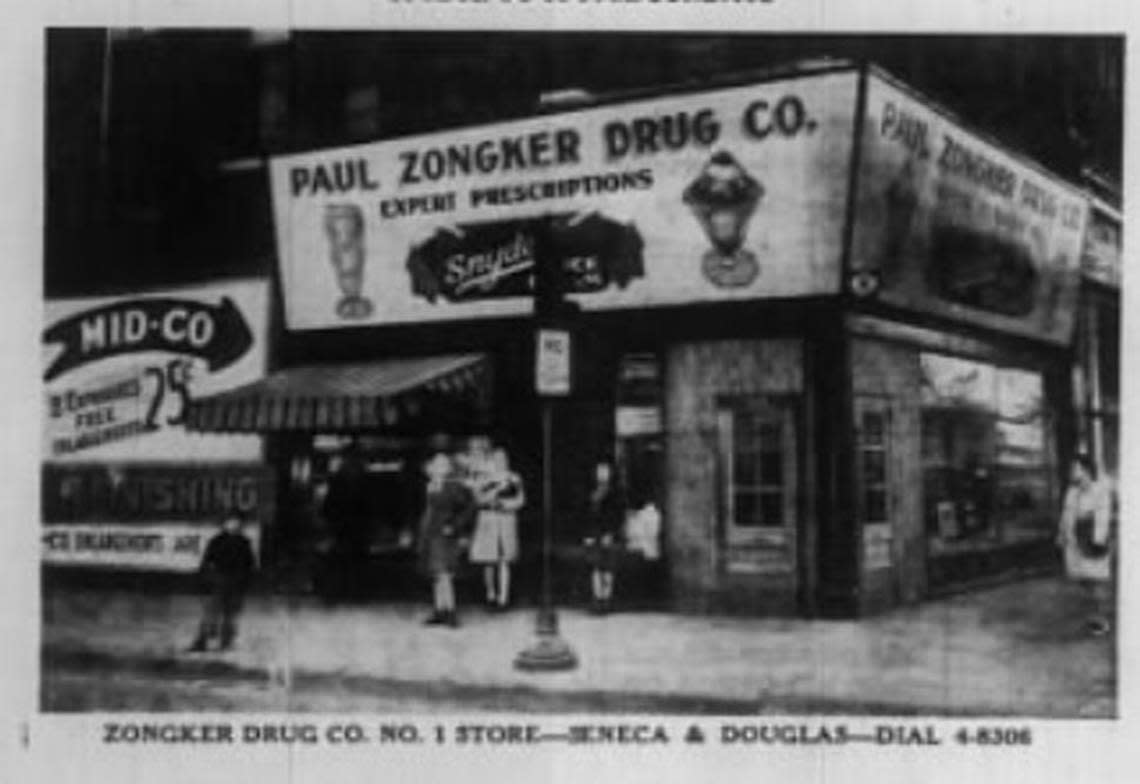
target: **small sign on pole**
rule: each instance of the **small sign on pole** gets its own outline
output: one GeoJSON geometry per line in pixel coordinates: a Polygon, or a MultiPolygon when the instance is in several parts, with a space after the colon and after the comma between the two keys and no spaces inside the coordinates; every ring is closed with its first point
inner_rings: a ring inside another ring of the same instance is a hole
{"type": "Polygon", "coordinates": [[[539,395],[548,396],[568,396],[571,390],[571,332],[566,329],[544,327],[537,330],[536,351],[536,390],[539,395]]]}

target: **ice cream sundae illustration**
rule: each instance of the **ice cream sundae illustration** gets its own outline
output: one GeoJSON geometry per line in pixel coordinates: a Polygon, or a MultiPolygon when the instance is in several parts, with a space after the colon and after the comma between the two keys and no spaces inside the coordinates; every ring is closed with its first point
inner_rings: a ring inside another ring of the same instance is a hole
{"type": "Polygon", "coordinates": [[[702,272],[708,280],[718,286],[728,288],[744,287],[752,283],[760,273],[760,266],[755,254],[742,247],[748,223],[764,194],[764,187],[745,170],[728,152],[721,151],[714,154],[705,165],[699,175],[683,192],[683,201],[693,212],[713,246],[702,258],[702,272]]]}
{"type": "Polygon", "coordinates": [[[372,301],[362,295],[365,254],[364,237],[364,218],[361,208],[352,204],[330,204],[325,207],[324,227],[329,243],[329,259],[336,275],[338,285],[343,295],[335,307],[340,318],[351,319],[367,318],[373,311],[372,301]]]}

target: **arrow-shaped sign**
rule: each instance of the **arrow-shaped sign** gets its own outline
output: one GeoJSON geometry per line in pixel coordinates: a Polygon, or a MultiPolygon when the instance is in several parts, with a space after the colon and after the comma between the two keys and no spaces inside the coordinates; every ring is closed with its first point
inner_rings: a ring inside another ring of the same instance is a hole
{"type": "Polygon", "coordinates": [[[251,329],[239,309],[229,297],[223,297],[219,305],[174,298],[147,298],[121,301],[75,314],[54,324],[44,332],[44,343],[62,345],[62,350],[45,372],[45,380],[50,381],[62,374],[84,364],[123,354],[151,351],[164,351],[203,358],[212,372],[233,364],[248,351],[254,341],[251,329]]]}

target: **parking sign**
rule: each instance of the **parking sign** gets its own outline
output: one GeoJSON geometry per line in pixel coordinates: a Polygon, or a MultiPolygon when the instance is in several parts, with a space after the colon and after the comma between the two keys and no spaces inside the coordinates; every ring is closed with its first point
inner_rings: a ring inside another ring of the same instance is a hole
{"type": "Polygon", "coordinates": [[[571,386],[571,336],[569,331],[564,329],[542,328],[537,332],[536,383],[537,394],[548,396],[565,396],[570,394],[571,386]]]}

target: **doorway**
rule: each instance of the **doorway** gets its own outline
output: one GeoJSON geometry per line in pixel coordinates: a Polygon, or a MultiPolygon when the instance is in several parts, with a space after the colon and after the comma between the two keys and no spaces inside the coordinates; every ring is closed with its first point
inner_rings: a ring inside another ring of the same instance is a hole
{"type": "Polygon", "coordinates": [[[720,467],[720,532],[723,572],[732,575],[782,575],[791,580],[794,592],[797,572],[797,532],[799,521],[799,486],[797,412],[796,399],[788,396],[752,395],[741,397],[723,397],[718,401],[716,421],[720,467]]]}

